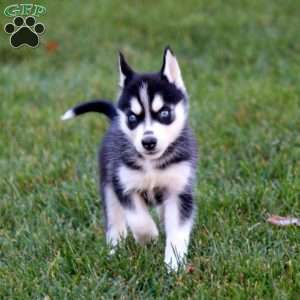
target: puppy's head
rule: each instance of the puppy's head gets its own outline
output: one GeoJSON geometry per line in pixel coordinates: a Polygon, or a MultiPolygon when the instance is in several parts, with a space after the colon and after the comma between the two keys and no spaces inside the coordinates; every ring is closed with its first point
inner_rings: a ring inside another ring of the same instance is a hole
{"type": "Polygon", "coordinates": [[[160,71],[156,73],[146,74],[135,73],[125,60],[120,52],[119,62],[120,82],[121,91],[118,103],[121,130],[126,134],[138,152],[144,157],[150,159],[158,159],[165,151],[179,136],[186,123],[188,108],[187,97],[179,66],[176,58],[170,48],[166,48],[164,52],[163,63],[160,71]]]}

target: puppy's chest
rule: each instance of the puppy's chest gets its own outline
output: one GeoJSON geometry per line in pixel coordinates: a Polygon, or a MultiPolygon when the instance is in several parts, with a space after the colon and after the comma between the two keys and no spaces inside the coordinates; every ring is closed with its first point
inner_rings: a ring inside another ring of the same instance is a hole
{"type": "Polygon", "coordinates": [[[163,190],[167,192],[172,192],[177,193],[182,191],[188,183],[191,175],[191,165],[187,162],[183,162],[171,165],[164,169],[160,169],[156,167],[150,162],[145,162],[140,170],[132,169],[124,165],[120,166],[119,171],[119,178],[126,193],[127,192],[146,192],[153,193],[153,191],[159,191],[163,190]]]}

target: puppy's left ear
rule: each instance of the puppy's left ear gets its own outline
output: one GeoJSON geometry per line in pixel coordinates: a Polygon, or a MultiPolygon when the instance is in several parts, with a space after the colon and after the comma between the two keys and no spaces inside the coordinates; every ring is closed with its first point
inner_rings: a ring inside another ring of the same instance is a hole
{"type": "Polygon", "coordinates": [[[175,84],[175,86],[185,92],[186,90],[182,77],[180,68],[176,58],[173,52],[170,48],[171,47],[166,47],[164,51],[163,64],[161,70],[161,74],[171,83],[175,84]]]}
{"type": "Polygon", "coordinates": [[[124,55],[120,52],[119,53],[119,85],[121,88],[125,87],[132,78],[133,78],[134,72],[130,66],[128,64],[125,59],[124,55]]]}

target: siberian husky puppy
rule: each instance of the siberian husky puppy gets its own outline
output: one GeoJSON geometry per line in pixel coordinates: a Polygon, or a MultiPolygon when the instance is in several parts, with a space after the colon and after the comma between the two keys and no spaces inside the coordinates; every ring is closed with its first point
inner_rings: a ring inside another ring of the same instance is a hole
{"type": "Polygon", "coordinates": [[[69,110],[61,118],[65,120],[89,112],[97,112],[105,114],[111,121],[109,129],[103,139],[99,155],[100,188],[104,211],[107,243],[114,249],[122,238],[126,238],[128,227],[132,233],[136,241],[143,244],[157,238],[159,233],[157,227],[148,210],[149,206],[155,206],[166,233],[165,262],[170,269],[176,271],[180,265],[185,263],[195,212],[195,203],[193,199],[193,187],[195,180],[197,161],[197,146],[188,122],[188,97],[177,60],[171,49],[167,47],[164,52],[163,63],[160,71],[156,73],[141,74],[134,71],[128,64],[120,52],[119,59],[119,76],[120,94],[116,104],[103,100],[99,100],[83,103],[69,110]]]}

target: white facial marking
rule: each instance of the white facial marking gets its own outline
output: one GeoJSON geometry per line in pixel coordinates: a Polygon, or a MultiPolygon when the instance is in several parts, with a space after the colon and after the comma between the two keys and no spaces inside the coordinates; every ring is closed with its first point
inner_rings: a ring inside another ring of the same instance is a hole
{"type": "Polygon", "coordinates": [[[137,98],[134,97],[134,99],[133,97],[130,103],[131,110],[134,114],[139,115],[141,114],[142,110],[142,108],[140,104],[137,99],[137,98]]]}
{"type": "Polygon", "coordinates": [[[161,95],[157,94],[154,97],[152,104],[152,110],[155,112],[157,112],[163,107],[164,103],[161,95]]]}
{"type": "Polygon", "coordinates": [[[165,55],[165,64],[164,68],[163,73],[171,83],[173,83],[179,88],[184,91],[186,90],[185,87],[181,74],[180,68],[176,58],[171,52],[169,49],[168,49],[165,55]]]}
{"type": "MultiPolygon", "coordinates": [[[[141,101],[143,105],[145,113],[145,123],[146,127],[149,126],[150,126],[150,112],[149,103],[148,88],[146,83],[143,83],[140,88],[139,92],[141,101]]],[[[146,128],[145,132],[147,130],[146,128]]]]}

